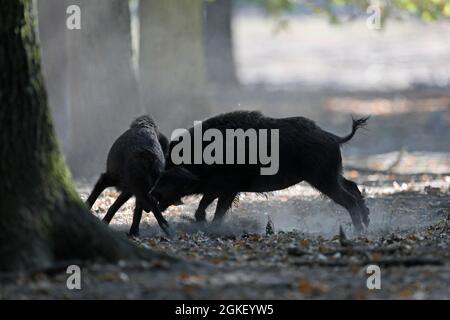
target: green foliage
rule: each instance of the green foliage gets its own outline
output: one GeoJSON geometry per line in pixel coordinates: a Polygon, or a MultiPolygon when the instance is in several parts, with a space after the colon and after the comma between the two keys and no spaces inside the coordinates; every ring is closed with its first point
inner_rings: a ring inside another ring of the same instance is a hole
{"type": "Polygon", "coordinates": [[[445,17],[450,17],[450,0],[394,0],[393,3],[396,8],[406,11],[410,13],[418,16],[424,21],[429,22],[434,21],[440,18],[445,17]]]}
{"type": "Polygon", "coordinates": [[[382,22],[389,18],[398,17],[405,13],[419,18],[425,22],[431,22],[443,18],[450,17],[450,0],[245,0],[245,2],[254,4],[262,8],[269,14],[278,19],[284,14],[291,12],[298,6],[305,8],[309,8],[312,13],[317,14],[325,14],[329,19],[331,23],[338,23],[343,21],[343,15],[339,14],[344,7],[351,8],[355,15],[365,14],[370,5],[379,5],[382,15],[382,22]]]}
{"type": "Polygon", "coordinates": [[[284,30],[288,27],[288,21],[282,16],[285,14],[293,11],[300,2],[297,0],[244,0],[241,2],[252,4],[257,6],[263,9],[266,13],[274,18],[276,22],[275,29],[274,31],[277,32],[284,30]]]}
{"type": "Polygon", "coordinates": [[[295,7],[297,5],[298,1],[294,0],[247,0],[247,2],[253,3],[263,8],[268,14],[273,15],[280,15],[286,12],[288,12],[292,11],[295,7]]]}

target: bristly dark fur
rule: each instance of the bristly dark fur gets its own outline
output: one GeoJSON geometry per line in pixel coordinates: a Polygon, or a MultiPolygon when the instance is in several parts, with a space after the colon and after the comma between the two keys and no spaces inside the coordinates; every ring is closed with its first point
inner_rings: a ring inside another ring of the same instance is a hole
{"type": "Polygon", "coordinates": [[[119,209],[127,200],[133,196],[137,199],[133,218],[133,222],[129,233],[132,237],[139,235],[139,225],[143,210],[147,212],[153,211],[154,214],[159,224],[166,234],[170,235],[170,230],[167,222],[163,217],[157,205],[156,199],[150,194],[158,182],[165,168],[165,159],[168,149],[168,141],[166,137],[158,131],[157,126],[153,119],[147,115],[139,117],[133,121],[129,129],[122,134],[113,144],[108,154],[106,170],[100,177],[86,202],[90,208],[104,189],[108,187],[115,187],[122,192],[115,202],[109,209],[103,220],[109,223],[119,209]]]}
{"type": "MultiPolygon", "coordinates": [[[[178,165],[172,164],[169,156],[167,169],[173,170],[171,175],[164,173],[155,189],[156,198],[160,201],[162,211],[185,195],[198,194],[203,195],[195,214],[197,222],[205,221],[207,208],[214,200],[218,198],[214,219],[220,221],[231,206],[239,193],[251,192],[265,195],[269,192],[280,190],[304,181],[345,208],[349,212],[354,225],[358,231],[362,229],[362,222],[368,227],[369,221],[369,210],[365,205],[363,197],[356,184],[343,176],[341,150],[342,143],[348,142],[354,135],[357,130],[366,124],[368,118],[353,120],[351,133],[343,138],[322,129],[309,119],[302,117],[276,118],[266,117],[260,112],[236,111],[218,115],[202,122],[202,130],[214,129],[219,131],[225,136],[227,129],[239,129],[245,131],[249,129],[260,130],[279,130],[279,169],[273,176],[262,176],[260,170],[263,164],[218,164],[208,165],[204,163],[195,164],[193,160],[189,163],[178,165]],[[192,173],[197,178],[191,179],[177,173],[177,170],[185,170],[192,173]]],[[[191,146],[195,144],[193,128],[190,128],[191,146]]],[[[169,149],[173,148],[179,141],[173,140],[169,149]]],[[[249,144],[245,144],[245,152],[249,155],[249,144]]],[[[227,151],[225,147],[222,153],[226,156],[227,151]]]]}
{"type": "Polygon", "coordinates": [[[131,123],[130,127],[131,129],[136,128],[145,128],[145,127],[149,128],[158,129],[158,127],[154,120],[153,120],[151,116],[147,115],[144,115],[137,118],[131,123]]]}

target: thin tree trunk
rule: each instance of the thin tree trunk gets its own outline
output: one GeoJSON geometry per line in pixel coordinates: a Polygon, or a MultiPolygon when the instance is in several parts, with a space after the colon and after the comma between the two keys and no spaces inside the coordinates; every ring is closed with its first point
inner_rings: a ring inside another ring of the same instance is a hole
{"type": "Polygon", "coordinates": [[[75,177],[96,177],[104,167],[107,153],[114,139],[127,128],[132,119],[141,113],[142,109],[139,101],[137,81],[132,69],[131,30],[129,3],[125,0],[74,0],[69,3],[80,6],[82,18],[82,29],[68,31],[69,48],[70,100],[72,119],[72,139],[71,148],[68,158],[69,165],[75,177]]]}
{"type": "Polygon", "coordinates": [[[205,13],[205,49],[206,55],[208,80],[215,84],[223,86],[237,86],[238,82],[235,71],[235,63],[233,50],[232,33],[232,20],[233,0],[214,0],[214,1],[204,1],[205,13]]]}
{"type": "Polygon", "coordinates": [[[59,150],[47,104],[47,99],[40,64],[40,54],[35,35],[35,24],[32,0],[11,0],[3,3],[0,12],[0,94],[0,160],[0,271],[20,271],[32,269],[47,268],[61,261],[74,260],[86,260],[102,258],[108,261],[157,256],[150,251],[139,249],[106,227],[87,210],[77,195],[59,150]]]}
{"type": "Polygon", "coordinates": [[[63,150],[67,151],[70,147],[70,140],[71,126],[68,93],[67,51],[66,14],[67,3],[63,0],[38,0],[39,35],[41,46],[43,71],[49,98],[49,104],[55,127],[59,140],[62,144],[63,150]]]}
{"type": "Polygon", "coordinates": [[[141,90],[148,112],[154,116],[163,130],[167,132],[181,126],[191,126],[194,120],[200,120],[206,117],[209,111],[209,103],[205,93],[206,82],[205,77],[206,67],[203,46],[203,31],[202,0],[141,0],[140,5],[140,76],[141,90]]]}

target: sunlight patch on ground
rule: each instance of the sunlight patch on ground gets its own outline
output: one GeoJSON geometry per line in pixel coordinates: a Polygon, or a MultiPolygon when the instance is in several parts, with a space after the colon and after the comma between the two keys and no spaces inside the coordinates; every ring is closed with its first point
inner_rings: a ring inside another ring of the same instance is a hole
{"type": "MultiPolygon", "coordinates": [[[[381,169],[385,171],[369,173],[352,169],[344,173],[345,176],[357,182],[366,199],[367,204],[371,212],[371,224],[368,232],[369,236],[378,237],[397,230],[412,230],[433,224],[444,218],[450,206],[448,195],[450,191],[450,175],[437,175],[433,173],[426,173],[418,175],[410,174],[416,172],[448,172],[449,160],[448,154],[440,153],[404,153],[396,165],[392,167],[393,161],[399,160],[398,153],[391,153],[362,159],[345,159],[344,163],[348,166],[355,164],[364,164],[364,169],[381,169]],[[392,171],[386,170],[391,166],[392,171]]],[[[347,234],[353,235],[350,217],[348,212],[304,182],[286,189],[266,194],[246,193],[240,195],[238,203],[227,213],[227,217],[221,225],[209,223],[205,225],[194,223],[194,216],[200,197],[196,196],[185,197],[183,205],[171,207],[163,214],[177,234],[184,233],[193,234],[199,232],[212,236],[240,236],[247,233],[264,234],[270,217],[276,231],[291,231],[296,230],[312,236],[334,237],[338,232],[341,225],[347,234]]],[[[131,199],[117,213],[111,224],[113,228],[125,233],[131,225],[135,200],[131,199]]],[[[91,209],[101,219],[120,193],[113,189],[107,189],[91,209]]],[[[142,218],[141,229],[141,237],[157,237],[164,236],[152,214],[147,212],[142,218]]],[[[211,222],[216,203],[214,202],[207,211],[207,219],[211,222]]],[[[79,190],[85,200],[90,188],[85,186],[79,190]]]]}
{"type": "MultiPolygon", "coordinates": [[[[362,157],[357,157],[353,156],[345,159],[345,165],[348,167],[352,167],[358,169],[364,169],[378,171],[385,171],[388,173],[399,174],[441,174],[450,176],[450,153],[442,152],[408,152],[403,150],[362,157]]],[[[424,181],[426,181],[430,178],[425,175],[424,181]]],[[[443,177],[448,183],[448,178],[443,177]]]]}
{"type": "MultiPolygon", "coordinates": [[[[228,212],[225,221],[219,225],[211,223],[206,224],[198,224],[193,221],[195,210],[200,197],[188,197],[184,199],[184,205],[169,208],[164,215],[177,234],[185,233],[192,234],[200,232],[214,237],[219,236],[240,236],[247,233],[264,234],[269,217],[273,223],[275,231],[291,231],[296,230],[310,236],[321,236],[330,238],[338,234],[341,225],[349,236],[354,236],[349,214],[345,210],[310,187],[304,184],[300,184],[291,188],[270,194],[266,198],[259,195],[251,194],[241,195],[239,203],[228,212]]],[[[388,188],[375,190],[368,187],[364,187],[368,195],[366,200],[371,212],[371,224],[367,234],[371,237],[378,237],[397,230],[413,230],[434,224],[444,217],[445,212],[440,209],[441,193],[431,194],[415,192],[403,192],[399,190],[393,192],[388,188]]],[[[131,225],[134,201],[130,200],[116,215],[112,223],[113,228],[125,233],[131,225]]],[[[164,236],[152,214],[144,214],[141,225],[141,236],[146,238],[164,236]]],[[[95,214],[100,218],[106,213],[101,204],[107,196],[100,199],[94,208],[95,214]]],[[[207,220],[212,219],[215,206],[215,202],[208,210],[207,220]]]]}
{"type": "Polygon", "coordinates": [[[399,114],[413,112],[432,112],[446,110],[450,103],[450,99],[447,97],[435,97],[437,98],[413,99],[399,98],[394,100],[390,99],[382,99],[382,98],[367,100],[352,98],[332,98],[325,102],[325,108],[335,112],[356,114],[357,115],[386,116],[386,115],[399,114]]]}

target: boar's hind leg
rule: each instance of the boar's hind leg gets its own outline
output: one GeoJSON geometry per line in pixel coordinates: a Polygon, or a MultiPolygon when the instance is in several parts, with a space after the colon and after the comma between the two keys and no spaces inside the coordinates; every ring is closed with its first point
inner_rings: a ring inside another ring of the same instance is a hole
{"type": "Polygon", "coordinates": [[[226,194],[219,197],[213,221],[216,222],[221,222],[223,219],[225,214],[231,207],[237,195],[237,193],[229,193],[231,194],[226,194]]]}
{"type": "Polygon", "coordinates": [[[115,214],[120,208],[123,204],[124,204],[131,198],[131,194],[124,192],[122,192],[113,204],[108,210],[106,214],[103,219],[105,223],[109,224],[113,218],[115,214]]]}
{"type": "Polygon", "coordinates": [[[309,182],[321,192],[326,195],[338,204],[344,207],[349,213],[351,217],[356,232],[361,232],[363,228],[362,227],[360,209],[356,198],[346,190],[343,185],[343,179],[340,175],[336,175],[329,179],[325,179],[319,182],[309,182]]]}
{"type": "Polygon", "coordinates": [[[216,195],[206,194],[204,194],[195,213],[196,222],[204,222],[206,219],[206,210],[208,207],[217,197],[216,195]]]}
{"type": "Polygon", "coordinates": [[[348,180],[344,178],[343,181],[346,188],[357,200],[360,209],[362,220],[366,227],[368,227],[370,222],[369,215],[370,212],[365,203],[364,198],[356,184],[352,181],[348,180]]]}
{"type": "Polygon", "coordinates": [[[88,198],[86,202],[86,205],[91,209],[96,200],[105,189],[109,187],[113,186],[113,184],[112,180],[108,175],[108,173],[103,173],[98,180],[95,185],[94,188],[88,198]]]}

